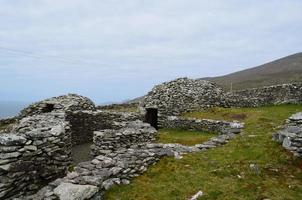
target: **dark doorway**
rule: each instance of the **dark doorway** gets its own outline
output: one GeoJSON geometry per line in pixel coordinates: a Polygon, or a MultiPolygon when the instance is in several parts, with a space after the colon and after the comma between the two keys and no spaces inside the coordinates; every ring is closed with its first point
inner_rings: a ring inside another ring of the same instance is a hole
{"type": "Polygon", "coordinates": [[[45,104],[45,106],[43,106],[42,111],[44,113],[52,112],[54,109],[54,104],[45,104]]]}
{"type": "Polygon", "coordinates": [[[158,110],[153,108],[150,108],[146,109],[147,113],[146,111],[145,122],[146,122],[150,124],[150,125],[156,129],[158,129],[158,110]]]}

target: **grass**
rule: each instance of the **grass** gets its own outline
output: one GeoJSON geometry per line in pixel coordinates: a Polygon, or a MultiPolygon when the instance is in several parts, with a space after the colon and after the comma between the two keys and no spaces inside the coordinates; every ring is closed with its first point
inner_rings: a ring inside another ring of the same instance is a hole
{"type": "Polygon", "coordinates": [[[231,109],[214,109],[207,112],[197,112],[188,114],[185,116],[192,116],[201,118],[230,119],[235,115],[240,115],[244,114],[245,118],[240,120],[245,122],[245,127],[242,134],[238,136],[227,144],[221,147],[204,152],[185,155],[183,159],[179,160],[172,158],[163,158],[160,162],[155,165],[150,167],[146,173],[132,180],[130,185],[116,186],[109,190],[105,195],[105,199],[114,200],[178,200],[183,200],[188,198],[200,190],[204,192],[204,196],[199,199],[216,200],[234,200],[238,199],[243,200],[261,200],[266,198],[274,200],[297,200],[302,199],[302,166],[301,159],[295,158],[280,145],[271,140],[274,128],[282,124],[286,118],[292,114],[302,110],[302,105],[283,105],[269,107],[253,108],[231,109]],[[255,170],[250,167],[251,164],[257,165],[258,170],[255,170]]]}
{"type": "Polygon", "coordinates": [[[206,133],[202,132],[185,130],[177,129],[160,129],[157,138],[157,142],[162,143],[178,143],[184,145],[193,145],[202,143],[210,139],[210,138],[215,136],[217,134],[210,133],[206,133]]]}

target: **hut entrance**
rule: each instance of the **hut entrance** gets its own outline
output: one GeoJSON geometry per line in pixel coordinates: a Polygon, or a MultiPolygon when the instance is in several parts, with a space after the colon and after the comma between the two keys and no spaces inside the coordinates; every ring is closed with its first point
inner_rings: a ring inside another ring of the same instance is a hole
{"type": "Polygon", "coordinates": [[[44,113],[48,113],[53,111],[54,109],[54,104],[50,104],[48,102],[47,105],[46,103],[42,109],[43,114],[44,113]]]}
{"type": "Polygon", "coordinates": [[[150,125],[156,129],[158,129],[158,110],[153,108],[150,108],[146,109],[147,113],[146,111],[145,122],[146,122],[150,124],[150,125]]]}

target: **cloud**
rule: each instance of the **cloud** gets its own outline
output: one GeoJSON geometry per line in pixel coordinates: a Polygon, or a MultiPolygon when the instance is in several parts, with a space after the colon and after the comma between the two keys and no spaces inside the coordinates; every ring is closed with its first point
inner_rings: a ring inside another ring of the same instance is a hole
{"type": "Polygon", "coordinates": [[[156,83],[182,76],[200,77],[220,75],[260,64],[284,56],[301,51],[302,41],[301,12],[302,2],[297,0],[279,1],[275,0],[263,1],[245,1],[233,0],[223,1],[167,0],[129,0],[125,1],[117,0],[2,0],[0,4],[0,47],[24,51],[25,55],[21,53],[0,49],[0,85],[9,84],[11,88],[0,88],[1,99],[13,99],[36,100],[45,96],[57,95],[71,90],[86,94],[99,102],[126,99],[144,94],[156,83]],[[21,93],[20,88],[26,91],[21,93]]]}

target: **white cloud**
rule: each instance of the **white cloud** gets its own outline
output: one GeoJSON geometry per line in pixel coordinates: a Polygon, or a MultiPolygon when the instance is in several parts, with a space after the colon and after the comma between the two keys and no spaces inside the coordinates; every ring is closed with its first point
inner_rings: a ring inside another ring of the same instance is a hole
{"type": "MultiPolygon", "coordinates": [[[[279,1],[275,0],[263,1],[241,1],[237,0],[217,1],[175,0],[72,0],[1,0],[0,5],[0,46],[34,53],[44,59],[21,57],[11,52],[0,49],[0,60],[1,78],[0,83],[8,83],[15,82],[9,98],[18,98],[18,86],[26,84],[29,91],[37,81],[51,82],[55,80],[60,81],[63,90],[79,88],[94,88],[94,84],[99,83],[101,91],[108,87],[112,87],[113,91],[119,87],[130,90],[127,84],[136,86],[136,80],[142,81],[138,90],[126,96],[115,94],[113,99],[123,99],[142,94],[156,82],[180,76],[191,76],[198,77],[219,75],[263,63],[301,50],[302,43],[301,36],[302,2],[297,0],[279,1]],[[76,84],[79,79],[85,80],[80,84],[76,84]],[[116,86],[115,81],[124,83],[116,86]],[[148,74],[152,76],[147,81],[148,74]],[[21,79],[23,82],[15,83],[21,79]]],[[[112,99],[109,93],[105,97],[89,90],[89,96],[107,101],[112,99]]],[[[55,95],[61,89],[46,88],[52,91],[51,95],[55,95]]],[[[42,89],[37,88],[36,92],[38,97],[42,89]]],[[[50,86],[47,83],[43,89],[50,86]]]]}

